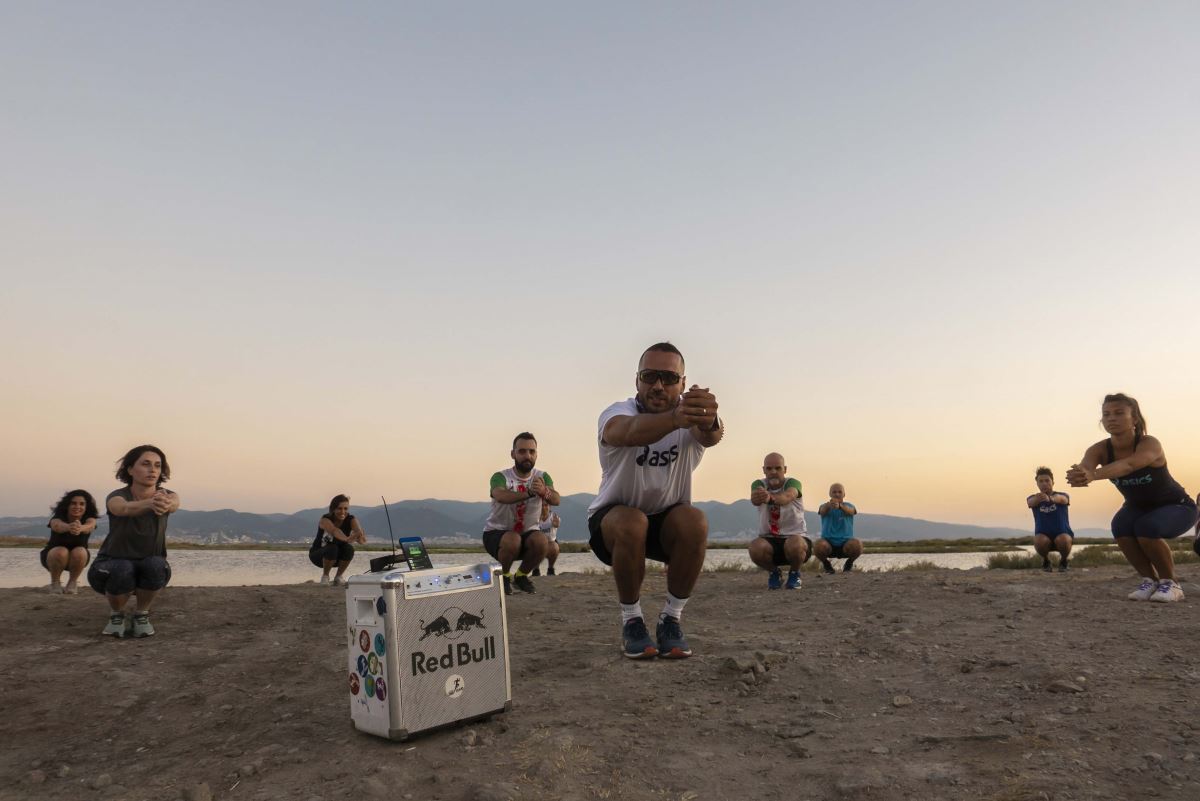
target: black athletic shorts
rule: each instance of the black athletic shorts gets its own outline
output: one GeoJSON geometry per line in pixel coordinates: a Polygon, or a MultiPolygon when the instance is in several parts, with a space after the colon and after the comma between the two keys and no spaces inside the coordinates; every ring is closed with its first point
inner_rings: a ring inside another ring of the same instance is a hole
{"type": "MultiPolygon", "coordinates": [[[[49,570],[47,562],[47,556],[52,547],[68,547],[66,546],[53,546],[47,545],[40,551],[40,562],[43,568],[49,570]]],[[[87,555],[85,559],[85,566],[90,563],[90,550],[84,545],[78,545],[68,548],[69,557],[75,548],[83,548],[87,555]]]]}
{"type": "Polygon", "coordinates": [[[1067,531],[1052,533],[1034,530],[1035,536],[1045,536],[1052,542],[1061,534],[1066,534],[1073,540],[1075,535],[1074,535],[1073,531],[1067,531]]]}
{"type": "MultiPolygon", "coordinates": [[[[665,563],[670,562],[661,543],[661,527],[666,517],[673,509],[683,504],[676,504],[660,512],[647,516],[648,524],[645,552],[646,558],[665,563]]],[[[588,520],[590,536],[589,545],[594,554],[606,565],[612,566],[612,555],[605,545],[602,533],[601,522],[608,512],[620,504],[612,504],[596,511],[588,520]]]]}
{"type": "Polygon", "coordinates": [[[845,544],[849,542],[849,540],[841,543],[835,544],[826,540],[831,549],[830,558],[840,558],[844,559],[849,557],[845,554],[844,549],[845,544]]]}
{"type": "Polygon", "coordinates": [[[312,546],[309,550],[309,560],[317,567],[324,567],[324,559],[335,563],[352,560],[355,552],[354,546],[350,543],[335,539],[322,546],[312,546]]]}
{"type": "MultiPolygon", "coordinates": [[[[762,538],[766,540],[771,544],[773,551],[773,564],[780,566],[790,565],[790,560],[786,557],[785,550],[785,544],[788,537],[783,537],[764,535],[758,535],[762,538]]],[[[813,557],[813,547],[811,539],[803,535],[797,535],[802,537],[805,541],[807,550],[804,562],[806,562],[813,557]]]]}
{"type": "MultiPolygon", "coordinates": [[[[497,530],[489,530],[484,532],[482,536],[485,549],[493,558],[499,561],[499,548],[501,539],[509,531],[497,530]]],[[[516,558],[518,560],[522,559],[526,550],[526,544],[529,537],[540,529],[531,529],[521,533],[521,545],[516,558]]]]}

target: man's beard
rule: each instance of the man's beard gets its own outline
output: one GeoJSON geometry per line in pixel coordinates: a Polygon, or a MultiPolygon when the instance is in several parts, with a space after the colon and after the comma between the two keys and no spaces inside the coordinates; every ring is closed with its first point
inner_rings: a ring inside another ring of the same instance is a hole
{"type": "Polygon", "coordinates": [[[514,469],[521,473],[528,473],[534,468],[534,462],[531,460],[514,460],[514,469]]]}

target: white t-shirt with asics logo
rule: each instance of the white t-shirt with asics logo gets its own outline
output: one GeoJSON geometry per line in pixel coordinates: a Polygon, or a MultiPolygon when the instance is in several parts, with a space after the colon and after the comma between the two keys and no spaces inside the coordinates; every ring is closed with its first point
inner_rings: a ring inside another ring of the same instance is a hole
{"type": "Polygon", "coordinates": [[[604,442],[603,433],[608,421],[619,416],[636,416],[639,412],[635,397],[610,405],[600,416],[598,422],[598,443],[602,477],[599,493],[587,510],[589,518],[599,509],[616,504],[637,508],[648,515],[660,512],[678,503],[691,503],[691,475],[701,461],[706,448],[692,436],[690,429],[676,429],[655,443],[647,446],[613,446],[604,442]]]}
{"type": "MultiPolygon", "coordinates": [[[[543,499],[534,494],[526,500],[515,504],[504,504],[492,499],[490,515],[485,525],[485,531],[517,531],[522,532],[539,529],[543,499]]],[[[540,476],[548,487],[553,487],[553,481],[544,471],[534,468],[528,477],[520,478],[512,467],[495,473],[490,480],[490,489],[500,488],[516,492],[526,492],[529,485],[535,478],[540,476]]]]}

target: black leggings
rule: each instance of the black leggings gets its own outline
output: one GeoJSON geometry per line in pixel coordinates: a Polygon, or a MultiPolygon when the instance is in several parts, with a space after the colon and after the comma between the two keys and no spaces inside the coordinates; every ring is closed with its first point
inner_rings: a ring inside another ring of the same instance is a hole
{"type": "Polygon", "coordinates": [[[1123,505],[1112,520],[1111,528],[1114,538],[1128,537],[1143,538],[1171,539],[1186,533],[1197,523],[1197,507],[1195,502],[1189,498],[1176,503],[1149,509],[1143,509],[1127,504],[1123,505]]]}

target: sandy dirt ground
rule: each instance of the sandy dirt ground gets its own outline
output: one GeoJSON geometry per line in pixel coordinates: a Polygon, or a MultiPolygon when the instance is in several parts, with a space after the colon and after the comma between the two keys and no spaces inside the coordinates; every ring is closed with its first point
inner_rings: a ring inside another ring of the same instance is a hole
{"type": "MultiPolygon", "coordinates": [[[[167,588],[154,613],[158,636],[139,641],[100,637],[106,611],[98,595],[51,596],[30,590],[1,590],[5,642],[0,657],[5,702],[0,726],[0,799],[441,799],[452,801],[639,799],[977,799],[1000,801],[1083,799],[1200,799],[1200,660],[1196,621],[1200,590],[1180,605],[1125,601],[1134,584],[1130,570],[1103,568],[1050,575],[1032,571],[940,571],[807,577],[801,591],[766,591],[764,573],[705,573],[683,619],[696,655],[689,660],[634,662],[619,656],[617,611],[610,577],[579,574],[540,578],[536,595],[515,595],[508,603],[514,708],[489,720],[430,733],[400,744],[360,733],[349,722],[343,592],[314,585],[252,588],[167,588]]],[[[661,607],[665,579],[651,573],[643,603],[650,615],[661,607]]],[[[1181,568],[1185,588],[1200,578],[1200,568],[1181,568]]]]}

